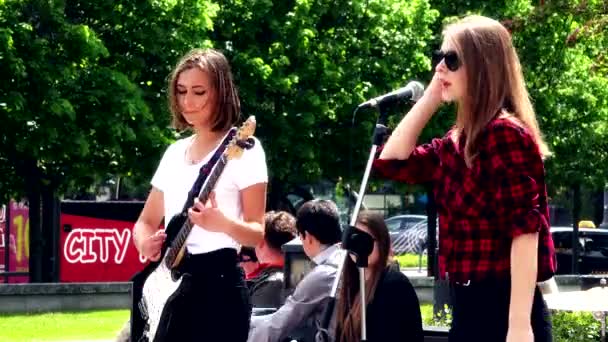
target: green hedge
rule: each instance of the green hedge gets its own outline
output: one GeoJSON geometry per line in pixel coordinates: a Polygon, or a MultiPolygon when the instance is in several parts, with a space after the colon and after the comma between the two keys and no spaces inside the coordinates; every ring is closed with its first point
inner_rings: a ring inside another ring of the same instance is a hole
{"type": "MultiPolygon", "coordinates": [[[[600,341],[600,322],[594,318],[591,313],[583,312],[552,312],[553,342],[596,342],[600,341]]],[[[449,327],[451,320],[451,315],[447,307],[444,313],[434,318],[433,315],[433,308],[431,304],[426,304],[421,306],[421,310],[423,318],[423,325],[449,327]]]]}
{"type": "Polygon", "coordinates": [[[552,317],[554,341],[557,342],[592,342],[600,341],[600,323],[598,320],[594,319],[591,313],[583,312],[554,312],[552,317]]]}

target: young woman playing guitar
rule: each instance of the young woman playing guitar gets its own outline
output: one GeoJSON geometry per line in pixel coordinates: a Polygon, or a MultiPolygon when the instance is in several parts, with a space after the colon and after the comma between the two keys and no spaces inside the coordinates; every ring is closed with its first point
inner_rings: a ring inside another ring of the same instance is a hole
{"type": "MultiPolygon", "coordinates": [[[[237,266],[237,251],[241,245],[255,246],[263,237],[267,176],[265,153],[258,140],[253,138],[254,145],[237,159],[227,162],[206,203],[201,203],[197,197],[188,212],[188,219],[193,226],[185,242],[185,255],[178,266],[180,274],[188,275],[189,281],[171,296],[153,337],[153,341],[247,341],[251,308],[242,270],[237,266]]],[[[141,214],[133,229],[134,243],[140,253],[153,262],[160,260],[167,233],[159,227],[164,217],[166,225],[175,214],[180,213],[202,166],[211,158],[229,131],[239,120],[240,104],[227,59],[219,51],[209,50],[192,50],[180,60],[170,78],[168,92],[174,127],[177,131],[190,130],[195,134],[177,141],[168,147],[151,181],[152,188],[141,214]]],[[[132,341],[142,338],[133,333],[132,341]]]]}

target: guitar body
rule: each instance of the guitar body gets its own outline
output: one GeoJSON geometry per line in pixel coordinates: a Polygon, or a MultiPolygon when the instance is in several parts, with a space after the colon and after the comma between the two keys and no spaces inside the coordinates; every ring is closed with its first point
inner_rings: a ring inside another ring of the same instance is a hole
{"type": "MultiPolygon", "coordinates": [[[[153,342],[165,335],[164,327],[162,323],[171,314],[173,299],[180,295],[180,288],[189,288],[190,275],[179,272],[179,265],[185,251],[187,238],[194,225],[190,222],[186,213],[180,213],[171,219],[165,230],[167,237],[161,249],[161,256],[159,261],[150,263],[132,278],[133,285],[130,342],[153,342]]],[[[213,166],[197,198],[203,203],[206,202],[228,160],[238,158],[242,155],[243,150],[253,147],[253,141],[250,137],[255,129],[255,119],[252,115],[237,132],[236,128],[229,132],[230,142],[222,153],[222,157],[213,166]]]]}
{"type": "Polygon", "coordinates": [[[166,229],[167,237],[161,251],[161,256],[159,261],[150,263],[141,271],[134,276],[132,280],[133,284],[133,308],[131,316],[131,341],[148,341],[152,342],[158,330],[158,325],[161,320],[163,310],[167,305],[171,296],[176,293],[183,281],[182,276],[176,271],[172,270],[163,262],[167,254],[172,249],[169,247],[188,218],[184,215],[176,215],[172,219],[166,229]]]}

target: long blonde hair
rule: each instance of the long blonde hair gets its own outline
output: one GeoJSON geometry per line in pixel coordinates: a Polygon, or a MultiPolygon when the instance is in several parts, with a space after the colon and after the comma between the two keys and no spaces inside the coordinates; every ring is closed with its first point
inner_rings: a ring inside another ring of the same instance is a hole
{"type": "Polygon", "coordinates": [[[490,121],[501,114],[506,114],[516,119],[518,123],[527,129],[534,139],[543,158],[550,155],[549,148],[543,139],[525,83],[520,62],[509,32],[504,26],[497,21],[486,17],[474,15],[468,16],[457,22],[446,27],[443,33],[444,39],[449,39],[453,44],[460,59],[465,68],[467,81],[467,94],[463,102],[459,104],[454,136],[457,140],[463,136],[465,137],[464,155],[467,166],[471,167],[473,159],[477,156],[479,149],[477,140],[481,132],[490,121]]]}

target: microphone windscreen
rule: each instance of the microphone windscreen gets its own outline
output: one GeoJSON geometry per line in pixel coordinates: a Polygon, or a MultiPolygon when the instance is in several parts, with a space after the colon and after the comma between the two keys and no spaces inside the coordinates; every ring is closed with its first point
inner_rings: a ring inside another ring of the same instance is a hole
{"type": "Polygon", "coordinates": [[[345,231],[343,235],[342,243],[342,247],[346,250],[350,251],[358,256],[366,259],[373,250],[373,245],[374,241],[371,235],[364,231],[357,228],[353,226],[349,226],[345,231]]]}

